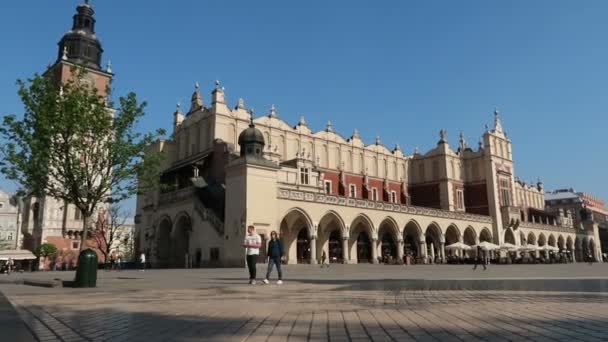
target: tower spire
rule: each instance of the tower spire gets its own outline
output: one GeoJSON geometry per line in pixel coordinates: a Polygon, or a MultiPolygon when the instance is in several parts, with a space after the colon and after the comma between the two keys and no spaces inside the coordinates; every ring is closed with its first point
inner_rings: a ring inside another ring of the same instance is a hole
{"type": "Polygon", "coordinates": [[[64,60],[98,70],[101,70],[101,59],[103,51],[101,44],[95,33],[95,28],[96,20],[94,17],[95,12],[87,0],[76,8],[76,13],[73,17],[73,22],[71,30],[66,33],[61,39],[58,44],[58,61],[64,60]]]}

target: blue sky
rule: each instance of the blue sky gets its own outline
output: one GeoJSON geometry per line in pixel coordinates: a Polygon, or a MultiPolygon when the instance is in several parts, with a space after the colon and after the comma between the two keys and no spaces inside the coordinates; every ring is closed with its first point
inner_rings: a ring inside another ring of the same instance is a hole
{"type": "MultiPolygon", "coordinates": [[[[491,124],[493,108],[501,109],[503,124],[513,142],[516,175],[528,181],[541,177],[547,189],[570,187],[608,199],[608,184],[604,179],[608,166],[606,133],[608,100],[608,46],[606,42],[608,2],[604,1],[315,1],[196,1],[92,0],[97,20],[97,33],[105,47],[104,60],[112,59],[117,95],[133,90],[149,103],[146,120],[140,126],[147,131],[160,127],[170,129],[176,101],[181,101],[187,108],[194,83],[199,81],[207,104],[214,79],[220,79],[232,106],[240,96],[261,115],[274,103],[281,117],[295,124],[302,113],[314,129],[323,129],[328,119],[346,137],[357,127],[368,144],[378,135],[391,148],[397,141],[409,155],[417,145],[423,152],[436,145],[439,129],[447,128],[450,143],[455,146],[461,129],[471,145],[476,146],[485,124],[491,124]]],[[[58,40],[71,27],[71,18],[79,1],[9,0],[0,2],[0,114],[23,112],[16,91],[15,80],[43,71],[55,59],[58,40]]],[[[12,190],[14,185],[0,180],[0,187],[12,190]]]]}

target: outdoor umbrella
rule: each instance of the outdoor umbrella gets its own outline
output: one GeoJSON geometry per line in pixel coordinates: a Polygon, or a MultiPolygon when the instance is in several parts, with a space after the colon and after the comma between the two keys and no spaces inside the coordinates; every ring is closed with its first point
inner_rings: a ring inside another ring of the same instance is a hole
{"type": "Polygon", "coordinates": [[[471,246],[465,244],[460,242],[456,242],[445,247],[446,250],[470,250],[471,248],[471,246]]]}
{"type": "Polygon", "coordinates": [[[536,245],[530,244],[528,244],[519,248],[521,249],[519,250],[524,251],[537,251],[539,249],[536,245]]]}
{"type": "Polygon", "coordinates": [[[484,250],[489,251],[497,249],[501,247],[497,245],[490,242],[484,241],[482,243],[481,241],[478,245],[472,246],[475,248],[479,246],[480,247],[484,250]]]}
{"type": "Polygon", "coordinates": [[[502,250],[513,251],[517,251],[521,248],[520,247],[510,243],[505,243],[500,246],[501,251],[502,250]]]}

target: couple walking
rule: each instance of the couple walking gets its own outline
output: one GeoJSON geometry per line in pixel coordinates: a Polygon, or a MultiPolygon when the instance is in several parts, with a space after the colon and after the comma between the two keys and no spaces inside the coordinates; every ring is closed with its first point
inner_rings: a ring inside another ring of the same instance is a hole
{"type": "MultiPolygon", "coordinates": [[[[261,238],[255,231],[255,227],[251,224],[247,229],[247,235],[244,240],[242,245],[246,250],[246,259],[249,272],[249,284],[256,285],[256,262],[259,255],[259,250],[262,244],[261,238]]],[[[281,259],[283,255],[283,248],[281,242],[278,238],[276,231],[271,231],[271,239],[268,244],[267,256],[268,266],[266,276],[263,282],[268,285],[269,279],[274,266],[276,266],[278,274],[278,279],[277,284],[282,284],[282,278],[281,259]]]]}

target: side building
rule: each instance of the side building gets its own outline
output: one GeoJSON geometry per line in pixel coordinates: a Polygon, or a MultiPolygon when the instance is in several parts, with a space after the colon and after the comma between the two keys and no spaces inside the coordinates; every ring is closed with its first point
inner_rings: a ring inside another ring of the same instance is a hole
{"type": "Polygon", "coordinates": [[[19,245],[18,241],[19,239],[19,232],[18,228],[19,224],[19,215],[20,209],[16,197],[7,192],[0,190],[0,250],[15,250],[19,245]]]}
{"type": "Polygon", "coordinates": [[[398,145],[388,149],[378,136],[373,144],[365,144],[356,129],[348,139],[339,134],[329,121],[324,130],[313,132],[303,117],[293,126],[282,119],[274,106],[265,114],[254,119],[241,98],[232,110],[228,105],[224,90],[217,81],[209,106],[205,104],[197,83],[188,110],[183,112],[179,103],[173,115],[173,139],[156,142],[150,149],[165,154],[162,177],[163,190],[144,194],[137,197],[136,234],[136,249],[147,254],[150,261],[158,267],[242,266],[245,260],[241,244],[247,225],[255,225],[266,242],[272,230],[279,231],[287,252],[287,263],[316,263],[324,251],[333,261],[349,263],[378,262],[379,257],[389,255],[400,260],[407,254],[424,262],[428,260],[446,260],[445,246],[458,242],[473,245],[485,240],[499,244],[550,246],[576,254],[577,247],[599,259],[601,251],[591,230],[578,230],[563,212],[546,210],[543,183],[529,185],[516,178],[511,141],[504,130],[499,113],[494,112],[494,125],[483,133],[477,147],[469,147],[462,133],[455,148],[449,144],[446,131],[441,129],[436,147],[424,153],[417,150],[409,156],[398,145]]]}

